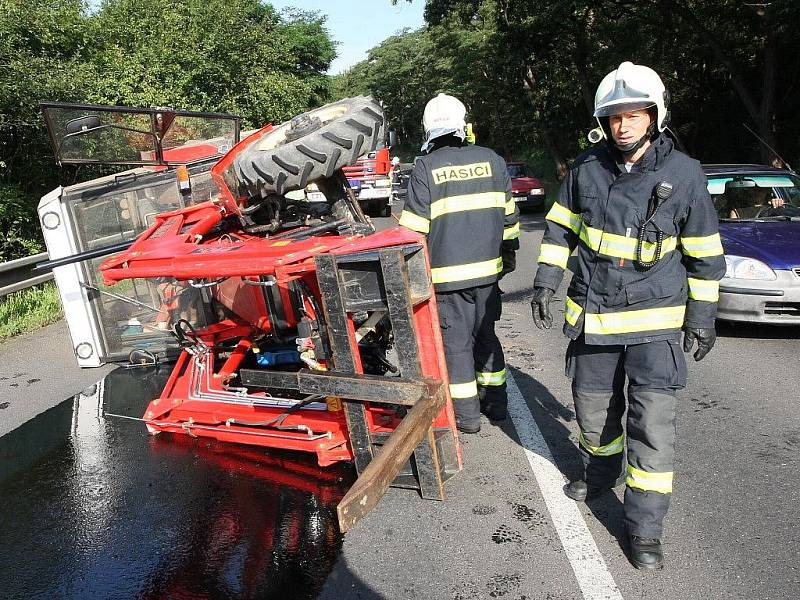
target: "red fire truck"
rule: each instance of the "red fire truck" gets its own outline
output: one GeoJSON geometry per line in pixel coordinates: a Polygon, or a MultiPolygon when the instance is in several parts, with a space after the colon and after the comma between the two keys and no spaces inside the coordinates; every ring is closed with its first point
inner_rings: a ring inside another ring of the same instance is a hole
{"type": "Polygon", "coordinates": [[[386,217],[390,215],[393,202],[391,163],[388,146],[368,153],[359,159],[354,166],[344,167],[343,170],[350,186],[364,211],[373,216],[386,217]]]}

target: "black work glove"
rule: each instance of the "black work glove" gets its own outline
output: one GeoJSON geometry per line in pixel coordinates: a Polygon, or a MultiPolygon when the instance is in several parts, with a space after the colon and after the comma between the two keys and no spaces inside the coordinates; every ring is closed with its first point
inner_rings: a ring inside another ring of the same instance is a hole
{"type": "Polygon", "coordinates": [[[715,328],[701,328],[689,326],[684,326],[683,352],[690,352],[696,339],[698,348],[694,354],[695,361],[700,361],[708,354],[713,347],[716,341],[716,333],[715,328]]]}
{"type": "Polygon", "coordinates": [[[553,321],[549,306],[554,292],[550,288],[536,287],[531,302],[531,309],[534,322],[537,328],[542,329],[548,329],[552,327],[553,321]]]}

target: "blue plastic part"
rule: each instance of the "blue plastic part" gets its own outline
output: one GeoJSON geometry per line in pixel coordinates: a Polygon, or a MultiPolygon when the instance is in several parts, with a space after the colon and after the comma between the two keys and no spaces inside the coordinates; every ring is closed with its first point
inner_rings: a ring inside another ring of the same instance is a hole
{"type": "Polygon", "coordinates": [[[258,365],[265,367],[292,364],[296,364],[301,362],[300,353],[294,346],[286,346],[288,347],[275,348],[270,350],[256,353],[256,360],[258,365]]]}

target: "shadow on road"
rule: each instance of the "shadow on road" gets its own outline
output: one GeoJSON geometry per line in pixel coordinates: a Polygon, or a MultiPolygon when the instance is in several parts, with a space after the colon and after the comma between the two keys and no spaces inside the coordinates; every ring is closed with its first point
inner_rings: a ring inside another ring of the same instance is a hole
{"type": "MultiPolygon", "coordinates": [[[[556,398],[547,387],[531,376],[515,368],[508,366],[510,371],[538,427],[542,434],[553,457],[554,466],[570,480],[578,478],[582,475],[582,466],[576,444],[571,438],[570,430],[560,421],[571,421],[575,419],[575,413],[556,398]]],[[[624,549],[626,537],[624,526],[623,504],[615,494],[609,493],[585,503],[596,518],[620,544],[624,549]]],[[[521,444],[510,418],[497,425],[504,433],[516,443],[521,444]]]]}
{"type": "Polygon", "coordinates": [[[768,325],[753,323],[744,323],[724,321],[717,321],[716,328],[718,337],[761,339],[800,339],[800,326],[790,326],[768,325]]]}

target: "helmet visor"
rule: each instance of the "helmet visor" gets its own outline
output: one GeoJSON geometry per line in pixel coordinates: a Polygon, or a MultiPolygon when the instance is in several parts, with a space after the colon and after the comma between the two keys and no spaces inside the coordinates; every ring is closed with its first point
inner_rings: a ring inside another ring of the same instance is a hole
{"type": "Polygon", "coordinates": [[[651,99],[649,94],[635,89],[630,86],[622,79],[617,79],[612,90],[595,105],[594,117],[606,117],[624,112],[644,109],[655,105],[655,101],[651,99]]]}

